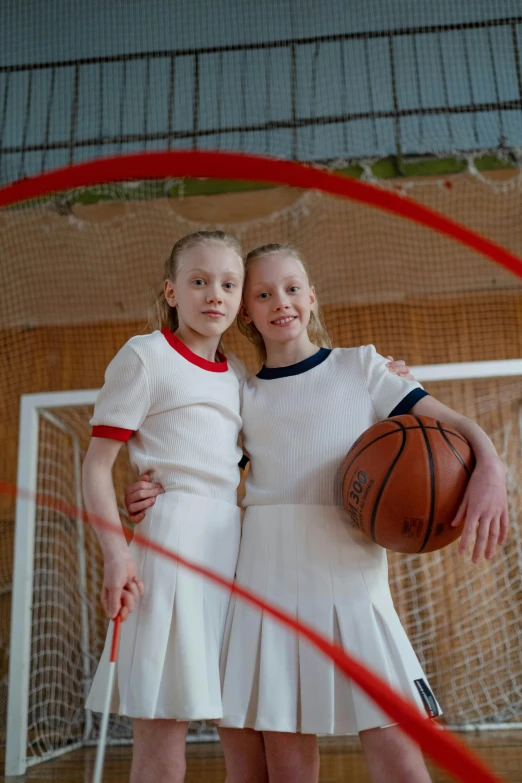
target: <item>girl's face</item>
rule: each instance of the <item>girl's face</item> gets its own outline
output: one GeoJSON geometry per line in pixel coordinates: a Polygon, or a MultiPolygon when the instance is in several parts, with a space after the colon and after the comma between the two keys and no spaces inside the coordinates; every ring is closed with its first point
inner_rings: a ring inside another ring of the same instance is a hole
{"type": "Polygon", "coordinates": [[[198,245],[186,250],[181,259],[175,281],[166,280],[164,284],[165,297],[169,305],[177,307],[178,319],[180,328],[187,327],[204,337],[220,337],[235,319],[241,302],[244,269],[241,259],[234,251],[223,244],[217,242],[207,245],[198,245]]]}
{"type": "Polygon", "coordinates": [[[272,342],[285,343],[298,339],[305,332],[309,322],[311,310],[315,300],[315,290],[309,284],[307,274],[297,259],[283,253],[276,253],[256,258],[249,269],[243,295],[243,317],[246,323],[254,323],[266,343],[272,342]]]}

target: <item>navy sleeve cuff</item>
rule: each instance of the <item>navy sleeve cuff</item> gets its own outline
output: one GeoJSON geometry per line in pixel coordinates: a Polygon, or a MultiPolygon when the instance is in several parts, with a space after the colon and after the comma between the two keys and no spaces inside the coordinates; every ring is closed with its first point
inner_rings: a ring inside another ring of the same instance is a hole
{"type": "Polygon", "coordinates": [[[250,461],[248,456],[244,455],[243,456],[238,464],[240,469],[244,470],[249,461],[250,461]]]}
{"type": "Polygon", "coordinates": [[[428,392],[421,388],[416,388],[407,394],[391,412],[388,417],[391,417],[399,415],[408,414],[417,402],[421,400],[423,397],[428,396],[428,392]]]}

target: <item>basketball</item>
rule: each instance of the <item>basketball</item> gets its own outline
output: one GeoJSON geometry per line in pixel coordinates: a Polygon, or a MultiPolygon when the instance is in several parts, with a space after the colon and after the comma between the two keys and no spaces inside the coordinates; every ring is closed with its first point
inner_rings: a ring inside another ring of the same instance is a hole
{"type": "Polygon", "coordinates": [[[474,464],[474,456],[468,441],[450,426],[429,417],[412,416],[408,414],[390,418],[377,423],[364,432],[351,447],[342,467],[342,490],[344,506],[350,518],[366,536],[386,549],[407,554],[430,552],[443,548],[457,539],[462,531],[462,526],[450,527],[463,498],[474,464]]]}

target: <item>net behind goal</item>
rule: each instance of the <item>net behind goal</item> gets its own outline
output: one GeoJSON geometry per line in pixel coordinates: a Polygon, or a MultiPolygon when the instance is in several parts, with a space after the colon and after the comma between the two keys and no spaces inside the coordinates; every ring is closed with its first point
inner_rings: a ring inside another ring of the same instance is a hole
{"type": "MultiPolygon", "coordinates": [[[[379,352],[407,359],[437,398],[477,419],[493,438],[508,468],[511,532],[507,545],[491,564],[473,568],[448,550],[421,557],[389,557],[396,605],[450,725],[490,727],[522,724],[522,655],[521,433],[522,373],[511,361],[522,358],[522,277],[454,240],[411,221],[316,189],[304,176],[300,187],[258,181],[275,160],[242,163],[239,181],[229,171],[188,173],[175,167],[153,173],[150,152],[226,150],[312,163],[315,175],[334,170],[431,209],[522,257],[522,17],[516,1],[484,2],[369,0],[357,3],[267,4],[246,0],[210,1],[166,3],[111,3],[110,10],[92,14],[87,4],[27,3],[10,5],[0,32],[0,184],[29,187],[28,178],[67,166],[57,186],[40,188],[37,199],[22,203],[0,190],[0,393],[0,476],[8,484],[22,483],[64,505],[81,507],[80,466],[88,440],[90,411],[107,364],[129,337],[147,330],[147,307],[161,283],[162,264],[175,241],[194,230],[221,228],[238,237],[246,251],[268,242],[293,242],[306,258],[334,345],[375,344],[379,352]],[[98,174],[72,185],[75,163],[96,162],[98,174]],[[128,158],[120,178],[109,172],[129,153],[141,153],[131,176],[128,158]]],[[[106,632],[99,600],[101,561],[92,530],[83,527],[76,515],[0,493],[0,747],[7,741],[7,770],[11,773],[97,738],[98,722],[82,707],[106,632]],[[12,573],[16,515],[16,569],[12,573]]],[[[225,346],[256,370],[253,348],[232,327],[225,346]]],[[[110,725],[110,742],[130,742],[130,724],[113,718],[110,725]]],[[[122,454],[115,473],[119,502],[132,471],[122,454]]],[[[207,726],[193,726],[193,735],[212,737],[207,726]]]]}
{"type": "MultiPolygon", "coordinates": [[[[90,435],[89,424],[96,390],[26,395],[22,400],[19,461],[19,484],[31,491],[17,500],[17,537],[13,610],[16,618],[31,617],[27,625],[15,621],[11,667],[8,760],[13,765],[17,753],[26,765],[50,758],[96,739],[99,726],[98,717],[83,708],[105,640],[106,626],[98,601],[104,567],[93,530],[84,526],[81,514],[81,463],[90,435]],[[25,633],[30,633],[30,658],[24,657],[25,633]],[[24,703],[24,692],[28,692],[27,711],[13,707],[24,703]]],[[[522,490],[519,479],[522,444],[522,361],[511,361],[416,368],[417,378],[446,378],[426,381],[424,386],[444,402],[473,416],[489,431],[508,469],[510,513],[515,523],[504,555],[478,568],[463,562],[453,549],[412,557],[389,555],[392,592],[401,619],[445,711],[445,721],[459,728],[522,726],[522,666],[520,602],[522,591],[522,536],[517,521],[522,511],[522,490]]],[[[110,743],[131,741],[130,721],[112,716],[109,731],[110,743]]],[[[124,452],[115,467],[115,484],[119,501],[132,473],[124,452]]],[[[191,728],[191,738],[213,738],[214,730],[202,724],[191,728]]]]}
{"type": "MultiPolygon", "coordinates": [[[[107,623],[100,611],[99,598],[103,576],[103,563],[94,531],[82,520],[81,467],[90,436],[89,422],[97,394],[96,389],[78,392],[29,395],[22,399],[18,481],[30,491],[18,499],[16,517],[19,532],[15,550],[14,612],[8,731],[7,763],[11,765],[16,754],[27,765],[50,758],[97,739],[100,717],[85,710],[85,701],[104,645],[107,623]],[[22,652],[27,645],[30,650],[29,660],[22,652]],[[29,611],[30,623],[23,622],[29,611]]],[[[132,736],[130,720],[115,717],[110,721],[109,736],[111,742],[129,742],[132,736]]],[[[133,477],[125,452],[117,461],[114,472],[120,502],[123,485],[133,477]]],[[[214,738],[214,731],[203,723],[190,728],[189,739],[214,738]]]]}
{"type": "MultiPolygon", "coordinates": [[[[450,724],[460,726],[518,725],[522,722],[521,575],[520,507],[522,371],[509,363],[522,356],[522,282],[510,272],[446,237],[412,222],[348,200],[310,190],[285,186],[209,196],[178,196],[170,181],[144,181],[131,184],[112,182],[42,196],[40,201],[4,208],[0,214],[3,301],[1,335],[8,363],[0,385],[5,409],[2,475],[14,485],[17,450],[20,477],[31,470],[27,487],[80,507],[79,466],[89,438],[88,420],[95,393],[75,399],[75,395],[100,387],[107,364],[128,337],[145,330],[147,306],[161,282],[162,263],[176,239],[196,229],[220,227],[239,237],[245,250],[274,240],[295,242],[307,259],[334,345],[375,344],[380,351],[422,366],[427,388],[447,404],[477,419],[491,436],[508,466],[512,531],[508,544],[491,564],[474,568],[457,557],[453,549],[416,558],[390,557],[393,594],[400,614],[450,724]],[[21,394],[33,410],[19,434],[18,406],[21,394]],[[31,393],[44,394],[67,389],[66,397],[29,403],[31,393]],[[441,375],[426,374],[447,361],[453,366],[441,375]],[[26,453],[38,433],[38,446],[26,453]],[[488,365],[477,371],[476,361],[488,365]]],[[[10,772],[97,738],[97,718],[83,712],[83,703],[103,642],[106,627],[98,600],[102,562],[91,530],[84,530],[75,517],[21,500],[17,513],[17,540],[11,640],[12,645],[7,759],[10,772]],[[34,552],[27,531],[34,522],[34,552]]],[[[520,174],[517,170],[481,178],[469,173],[451,177],[383,183],[392,192],[398,186],[414,200],[475,229],[514,253],[522,254],[522,235],[518,219],[522,196],[520,174]]],[[[226,336],[226,347],[256,369],[252,348],[234,328],[226,336]]],[[[110,741],[129,741],[131,729],[126,721],[111,721],[110,741]]],[[[115,474],[121,504],[123,486],[131,474],[124,460],[115,474]]],[[[13,501],[3,495],[0,500],[4,520],[13,519],[13,501]]],[[[207,727],[193,727],[206,737],[207,727]]]]}

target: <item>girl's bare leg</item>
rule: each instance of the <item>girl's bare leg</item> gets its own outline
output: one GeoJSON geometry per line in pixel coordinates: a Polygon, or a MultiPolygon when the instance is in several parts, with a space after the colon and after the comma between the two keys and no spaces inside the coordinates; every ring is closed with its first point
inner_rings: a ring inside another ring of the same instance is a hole
{"type": "Polygon", "coordinates": [[[185,752],[185,746],[188,722],[181,722],[174,720],[151,720],[133,719],[134,744],[130,783],[183,783],[186,769],[185,752]]]}
{"type": "Polygon", "coordinates": [[[371,783],[431,783],[431,778],[426,766],[421,752],[417,745],[402,732],[398,726],[392,726],[385,728],[377,728],[363,731],[359,734],[367,762],[371,783]]]}
{"type": "Polygon", "coordinates": [[[317,735],[279,732],[263,732],[269,783],[318,783],[320,762],[317,735]]]}
{"type": "Polygon", "coordinates": [[[264,741],[261,733],[250,729],[236,729],[219,727],[218,731],[223,749],[225,758],[227,773],[226,783],[268,783],[269,779],[266,765],[264,741]]]}

